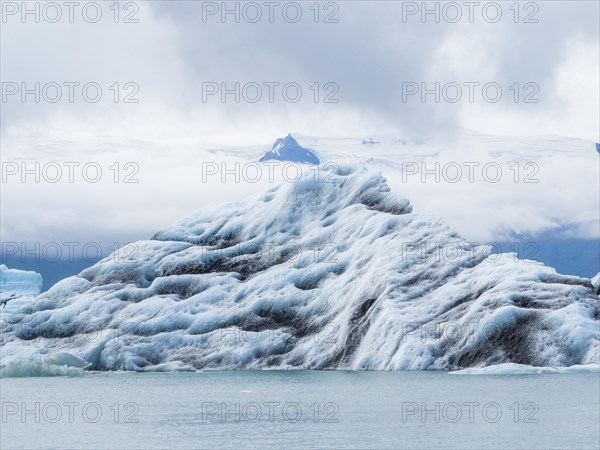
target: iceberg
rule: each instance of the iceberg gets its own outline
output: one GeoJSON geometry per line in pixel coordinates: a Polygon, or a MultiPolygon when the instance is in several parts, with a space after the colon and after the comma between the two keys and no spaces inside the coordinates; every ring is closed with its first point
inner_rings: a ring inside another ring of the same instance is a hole
{"type": "Polygon", "coordinates": [[[600,295],[600,272],[590,280],[594,288],[597,295],[600,295]]]}
{"type": "Polygon", "coordinates": [[[0,301],[4,304],[12,299],[22,297],[35,297],[41,293],[43,281],[42,277],[38,272],[9,269],[5,264],[0,264],[0,301]]]}
{"type": "Polygon", "coordinates": [[[232,369],[454,370],[510,364],[540,367],[565,367],[598,364],[600,351],[599,300],[590,279],[560,274],[538,262],[518,259],[515,254],[493,254],[490,247],[470,245],[437,217],[415,213],[409,200],[391,191],[381,173],[354,166],[341,166],[324,177],[310,169],[296,182],[275,187],[251,199],[199,212],[155,233],[150,239],[136,243],[136,252],[116,252],[75,276],[65,279],[34,299],[16,298],[2,315],[1,362],[7,367],[21,367],[24,361],[64,363],[93,370],[134,370],[138,371],[232,369]]]}
{"type": "Polygon", "coordinates": [[[450,372],[450,374],[457,375],[523,375],[538,374],[593,373],[600,373],[600,365],[596,364],[579,365],[575,365],[567,367],[536,367],[527,365],[510,363],[506,363],[480,368],[468,368],[450,372]]]}

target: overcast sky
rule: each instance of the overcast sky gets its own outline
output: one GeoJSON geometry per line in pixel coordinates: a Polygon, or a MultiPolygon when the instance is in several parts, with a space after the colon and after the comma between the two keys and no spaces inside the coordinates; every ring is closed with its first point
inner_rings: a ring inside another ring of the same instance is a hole
{"type": "Polygon", "coordinates": [[[567,1],[522,2],[516,9],[511,2],[482,2],[471,11],[463,2],[439,4],[440,22],[431,13],[422,20],[420,2],[368,1],[321,2],[277,3],[270,23],[269,6],[262,2],[240,7],[239,24],[234,14],[221,18],[222,2],[121,2],[118,18],[108,2],[99,2],[102,15],[94,24],[95,9],[83,2],[74,10],[71,24],[67,6],[58,1],[61,16],[54,24],[56,10],[41,2],[39,24],[34,13],[22,16],[22,2],[3,2],[1,39],[2,117],[2,161],[37,160],[99,161],[106,169],[114,160],[163,167],[164,171],[139,172],[139,177],[152,185],[98,185],[81,190],[71,183],[44,187],[18,184],[3,187],[2,228],[4,240],[93,239],[121,241],[150,234],[156,226],[181,214],[244,193],[244,187],[228,186],[228,194],[172,191],[168,185],[181,184],[176,168],[203,159],[201,148],[266,144],[289,132],[328,137],[366,137],[392,133],[439,139],[470,129],[493,135],[559,135],[598,141],[600,64],[598,1],[567,1]],[[419,93],[403,98],[408,85],[433,87],[437,81],[441,86],[462,85],[463,96],[458,102],[421,100],[419,93]],[[202,98],[209,87],[238,83],[249,87],[245,94],[254,96],[253,83],[263,86],[263,97],[257,102],[221,100],[219,93],[202,98]],[[281,86],[288,82],[301,86],[303,92],[298,102],[285,101],[281,86]],[[83,98],[81,86],[96,82],[103,95],[95,104],[83,98]],[[481,86],[488,83],[502,87],[502,97],[495,103],[485,100],[481,86]],[[40,82],[41,100],[35,103],[33,93],[21,98],[22,88],[33,89],[40,82]],[[62,98],[54,104],[46,99],[55,97],[54,82],[62,87],[62,98]],[[278,83],[271,103],[265,83],[278,83]],[[471,103],[465,83],[477,83],[471,103]],[[77,83],[70,103],[66,83],[77,83]],[[60,197],[61,201],[40,201],[42,195],[60,197]],[[259,9],[262,18],[250,24],[259,9]],[[293,24],[299,5],[302,16],[293,24]],[[327,95],[337,103],[323,102],[327,95]]]}
{"type": "MultiPolygon", "coordinates": [[[[74,103],[18,102],[13,95],[2,104],[2,131],[15,127],[55,128],[142,137],[192,135],[211,136],[228,143],[232,134],[270,137],[281,129],[312,135],[346,135],[375,132],[384,128],[431,134],[457,125],[498,134],[554,134],[598,139],[599,2],[553,1],[521,3],[517,24],[511,3],[500,1],[502,17],[492,24],[496,10],[488,1],[473,9],[471,24],[468,7],[458,1],[462,19],[450,24],[443,17],[454,18],[457,9],[440,7],[440,24],[433,15],[407,15],[412,2],[321,2],[318,24],[308,1],[301,4],[302,18],[291,24],[295,10],[282,1],[273,11],[273,23],[269,23],[268,8],[258,1],[263,17],[256,23],[245,22],[243,13],[250,18],[253,9],[240,10],[240,24],[234,15],[206,15],[213,2],[134,2],[138,9],[122,6],[118,23],[114,24],[114,12],[103,2],[101,19],[95,24],[84,21],[82,7],[73,11],[73,23],[69,23],[67,7],[61,7],[62,17],[56,24],[43,19],[53,17],[53,9],[42,10],[39,24],[28,14],[23,24],[20,8],[14,15],[5,10],[2,26],[2,81],[7,82],[97,82],[103,87],[103,100],[94,104],[85,103],[77,89],[74,103]],[[202,103],[202,82],[297,82],[306,91],[298,104],[281,101],[279,91],[273,103],[219,103],[217,95],[202,103]],[[421,104],[418,100],[402,102],[402,82],[434,83],[497,82],[503,89],[503,99],[494,105],[481,100],[481,89],[476,89],[475,102],[421,104]],[[136,82],[138,104],[111,103],[109,86],[116,82],[136,82]],[[337,104],[313,103],[308,89],[314,82],[338,84],[337,104]],[[537,104],[514,103],[510,88],[516,82],[538,84],[537,104]],[[138,23],[122,23],[128,14],[138,23]]],[[[87,8],[87,17],[95,11],[87,8]]]]}

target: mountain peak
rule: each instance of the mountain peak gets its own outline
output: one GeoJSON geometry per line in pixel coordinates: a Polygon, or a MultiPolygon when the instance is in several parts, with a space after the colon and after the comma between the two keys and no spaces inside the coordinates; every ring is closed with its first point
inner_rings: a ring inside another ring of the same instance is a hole
{"type": "Polygon", "coordinates": [[[287,161],[310,164],[318,164],[320,163],[319,159],[312,150],[302,147],[292,136],[290,132],[288,135],[282,138],[278,138],[273,145],[271,150],[265,153],[259,160],[261,162],[271,160],[287,161]]]}

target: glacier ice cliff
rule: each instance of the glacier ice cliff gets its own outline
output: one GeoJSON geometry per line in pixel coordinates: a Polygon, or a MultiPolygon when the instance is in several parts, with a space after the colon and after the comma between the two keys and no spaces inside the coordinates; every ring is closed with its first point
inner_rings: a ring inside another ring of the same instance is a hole
{"type": "Polygon", "coordinates": [[[533,261],[519,260],[512,254],[493,255],[488,246],[473,246],[452,231],[440,218],[413,213],[410,202],[390,191],[383,176],[358,167],[339,167],[333,172],[308,171],[299,181],[274,188],[253,199],[199,212],[157,232],[151,239],[135,243],[135,251],[113,254],[75,276],[63,280],[35,299],[14,299],[2,312],[2,365],[5,370],[25,362],[77,361],[77,365],[95,370],[165,370],[281,368],[410,370],[471,368],[502,364],[561,367],[599,363],[599,299],[589,279],[558,274],[555,270],[533,261]]]}
{"type": "Polygon", "coordinates": [[[43,281],[42,277],[39,273],[32,271],[26,271],[13,269],[9,269],[6,265],[0,263],[0,302],[3,303],[15,298],[36,296],[41,293],[43,281]]]}

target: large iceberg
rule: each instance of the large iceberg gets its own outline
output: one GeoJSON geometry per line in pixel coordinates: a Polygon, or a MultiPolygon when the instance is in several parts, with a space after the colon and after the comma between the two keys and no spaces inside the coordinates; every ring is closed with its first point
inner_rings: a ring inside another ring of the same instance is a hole
{"type": "Polygon", "coordinates": [[[306,369],[366,369],[389,370],[456,369],[504,364],[558,367],[599,364],[599,300],[589,279],[562,275],[538,262],[519,260],[512,254],[492,254],[488,246],[473,246],[456,234],[440,218],[414,213],[410,202],[390,191],[383,176],[362,168],[340,167],[334,172],[307,171],[298,182],[281,185],[251,200],[202,211],[157,232],[150,240],[136,242],[136,252],[115,253],[74,277],[63,280],[35,299],[11,300],[2,316],[2,362],[6,370],[25,361],[78,361],[77,365],[97,370],[172,370],[291,368],[306,369]]]}
{"type": "Polygon", "coordinates": [[[9,269],[6,265],[0,263],[0,302],[4,304],[12,299],[22,297],[30,297],[39,295],[42,289],[43,279],[39,273],[32,271],[26,271],[13,269],[9,269]]]}

